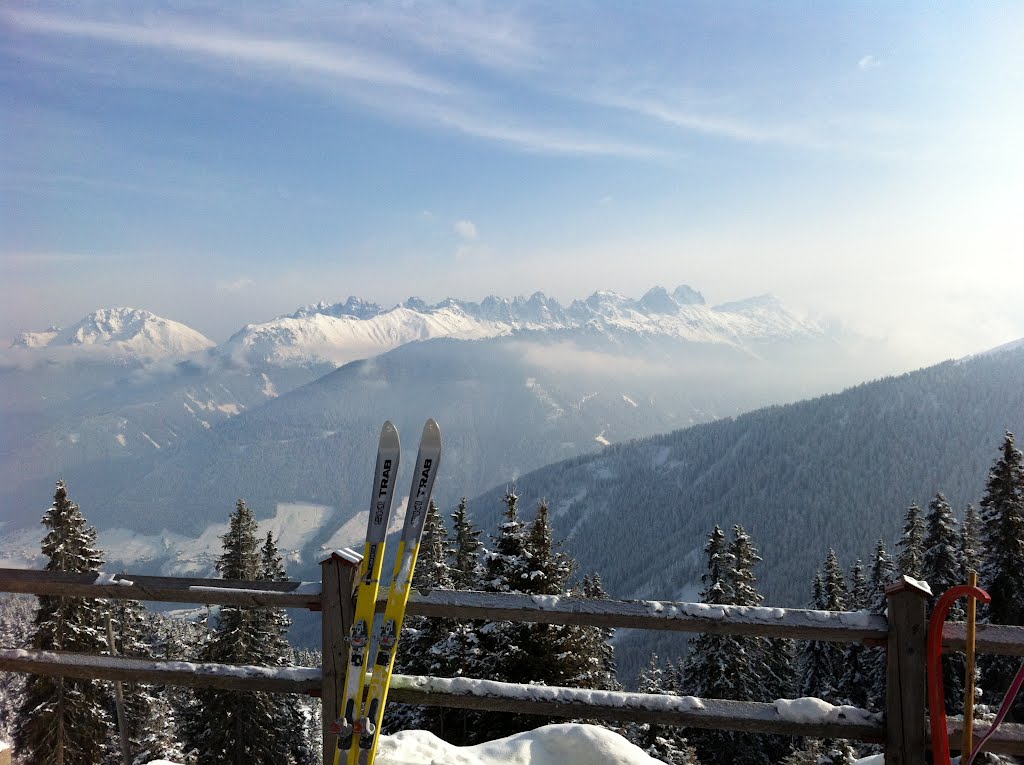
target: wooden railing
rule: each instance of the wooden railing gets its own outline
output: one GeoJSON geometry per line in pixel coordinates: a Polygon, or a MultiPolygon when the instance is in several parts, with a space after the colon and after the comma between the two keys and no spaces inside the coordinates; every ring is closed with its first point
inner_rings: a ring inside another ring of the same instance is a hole
{"type": "MultiPolygon", "coordinates": [[[[927,745],[925,695],[926,592],[912,580],[901,579],[887,590],[889,619],[864,613],[707,606],[702,604],[442,591],[413,593],[407,609],[410,615],[665,630],[690,633],[725,633],[886,646],[887,656],[887,691],[885,715],[838,714],[821,720],[790,719],[773,703],[703,699],[666,695],[602,692],[588,690],[514,685],[490,681],[403,676],[393,678],[389,700],[403,703],[601,720],[647,722],[686,727],[847,739],[885,744],[886,765],[924,765],[927,745]]],[[[319,695],[323,703],[325,762],[331,759],[335,742],[326,725],[338,716],[338,693],[347,663],[347,637],[353,614],[352,599],[356,570],[349,557],[336,554],[322,562],[322,582],[260,582],[148,576],[72,574],[0,568],[0,592],[255,607],[303,608],[322,612],[323,666],[278,668],[190,663],[114,656],[96,656],[0,647],[0,670],[91,679],[319,695]]],[[[978,652],[1024,656],[1024,627],[979,626],[976,643],[978,652]]],[[[1004,726],[988,745],[989,751],[1024,755],[1024,726],[1004,726]]],[[[965,647],[963,624],[948,624],[944,632],[944,645],[953,651],[965,647]]],[[[958,720],[950,721],[951,741],[959,741],[958,720]]]]}

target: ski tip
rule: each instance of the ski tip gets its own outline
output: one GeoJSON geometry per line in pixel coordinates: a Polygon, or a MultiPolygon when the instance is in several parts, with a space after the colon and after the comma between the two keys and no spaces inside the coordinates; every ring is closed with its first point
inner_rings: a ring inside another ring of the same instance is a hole
{"type": "Polygon", "coordinates": [[[380,439],[380,444],[397,448],[399,444],[399,435],[397,429],[389,419],[383,425],[381,430],[380,439]]]}
{"type": "Polygon", "coordinates": [[[437,423],[433,418],[429,418],[425,423],[422,434],[422,442],[440,445],[441,439],[441,434],[440,429],[437,423]]]}

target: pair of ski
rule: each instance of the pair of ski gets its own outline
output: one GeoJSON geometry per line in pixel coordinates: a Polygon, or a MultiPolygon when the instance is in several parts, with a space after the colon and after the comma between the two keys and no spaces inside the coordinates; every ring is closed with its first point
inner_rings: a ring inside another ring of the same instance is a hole
{"type": "Polygon", "coordinates": [[[390,683],[398,640],[400,636],[428,506],[440,459],[441,435],[437,423],[429,418],[423,429],[393,576],[389,589],[371,673],[367,677],[366,660],[369,655],[369,638],[374,622],[375,608],[383,565],[384,551],[400,457],[399,434],[390,421],[384,423],[380,436],[365,548],[357,585],[355,610],[349,638],[350,655],[340,707],[340,718],[333,727],[338,734],[334,765],[359,765],[372,765],[375,758],[382,716],[390,683]]]}

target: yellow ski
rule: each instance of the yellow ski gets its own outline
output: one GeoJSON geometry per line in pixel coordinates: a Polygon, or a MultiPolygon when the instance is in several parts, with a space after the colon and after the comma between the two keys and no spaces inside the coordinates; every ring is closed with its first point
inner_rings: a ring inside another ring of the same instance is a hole
{"type": "Polygon", "coordinates": [[[426,514],[440,460],[441,438],[439,427],[433,419],[429,419],[424,426],[411,487],[409,500],[392,581],[389,588],[386,606],[376,645],[376,653],[366,698],[361,715],[354,726],[358,739],[358,747],[351,747],[349,754],[349,765],[372,765],[376,753],[380,727],[394,664],[396,650],[403,623],[426,514]]]}
{"type": "Polygon", "coordinates": [[[344,750],[347,763],[349,750],[353,750],[354,726],[358,716],[365,685],[365,660],[368,655],[368,640],[374,620],[376,602],[383,565],[384,551],[400,457],[400,444],[398,432],[391,422],[387,420],[382,427],[379,443],[364,554],[360,568],[354,617],[349,637],[350,656],[339,710],[341,715],[331,728],[338,736],[333,765],[340,765],[344,750]]]}

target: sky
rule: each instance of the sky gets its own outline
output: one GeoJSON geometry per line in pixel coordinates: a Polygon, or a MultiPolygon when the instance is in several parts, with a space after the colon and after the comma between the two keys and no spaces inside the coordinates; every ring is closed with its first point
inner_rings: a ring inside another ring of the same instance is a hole
{"type": "Polygon", "coordinates": [[[219,342],[243,325],[353,295],[390,305],[415,294],[429,301],[544,292],[566,302],[606,288],[637,297],[654,285],[691,284],[713,304],[771,292],[792,309],[889,343],[911,366],[965,354],[1024,337],[1024,204],[1024,4],[1017,2],[582,2],[319,2],[10,2],[0,9],[0,345],[17,332],[71,324],[97,307],[133,305],[188,324],[219,342]]]}

